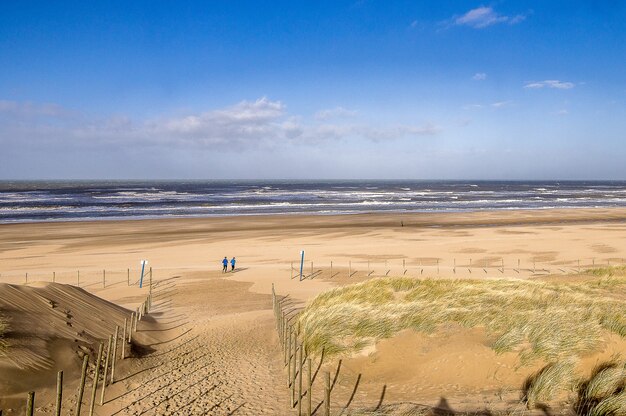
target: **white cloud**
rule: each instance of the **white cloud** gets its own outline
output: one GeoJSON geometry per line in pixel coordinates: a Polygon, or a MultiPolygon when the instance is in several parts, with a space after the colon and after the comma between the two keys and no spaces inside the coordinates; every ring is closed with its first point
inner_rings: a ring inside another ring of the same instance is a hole
{"type": "MultiPolygon", "coordinates": [[[[331,140],[358,139],[376,141],[437,134],[440,129],[431,123],[420,125],[400,125],[396,124],[376,125],[369,122],[327,122],[330,118],[354,117],[356,112],[340,107],[318,112],[313,122],[304,124],[301,117],[288,114],[285,105],[279,101],[273,101],[264,97],[253,101],[243,101],[230,107],[174,117],[163,117],[146,120],[136,120],[123,116],[100,119],[73,118],[59,122],[61,116],[50,117],[47,112],[37,111],[40,116],[16,116],[15,110],[24,106],[11,102],[0,102],[0,112],[12,112],[10,117],[0,118],[0,144],[11,145],[46,144],[64,146],[145,146],[176,147],[180,149],[210,148],[223,145],[229,148],[271,148],[289,143],[302,144],[331,140]]],[[[68,111],[57,105],[59,115],[68,111]]]]}
{"type": "Polygon", "coordinates": [[[566,109],[562,109],[558,111],[555,113],[558,115],[564,116],[569,114],[569,111],[566,109]]]}
{"type": "Polygon", "coordinates": [[[497,24],[506,23],[511,25],[516,24],[524,20],[527,16],[519,14],[521,15],[510,16],[502,15],[494,11],[491,7],[482,6],[471,10],[460,16],[456,16],[451,19],[452,25],[468,26],[476,29],[480,29],[497,24]]]}
{"type": "Polygon", "coordinates": [[[473,104],[467,105],[462,108],[465,110],[479,110],[485,108],[491,107],[497,109],[499,109],[513,105],[513,101],[507,100],[508,101],[504,101],[494,102],[492,103],[487,105],[481,104],[473,104]]]}
{"type": "Polygon", "coordinates": [[[406,125],[391,125],[379,127],[365,124],[323,124],[314,126],[309,130],[305,131],[305,138],[312,141],[329,140],[336,140],[350,138],[363,138],[375,141],[391,140],[409,137],[427,136],[436,135],[442,129],[430,122],[420,126],[406,125]]]}
{"type": "Polygon", "coordinates": [[[545,81],[532,82],[528,82],[523,88],[532,89],[551,88],[556,89],[571,89],[575,87],[575,84],[571,82],[565,82],[557,80],[543,80],[545,81]]]}
{"type": "Polygon", "coordinates": [[[525,20],[526,19],[526,15],[519,14],[517,15],[509,18],[508,22],[511,26],[512,25],[519,23],[525,20]]]}
{"type": "Polygon", "coordinates": [[[477,73],[473,75],[472,79],[476,81],[481,81],[486,79],[488,74],[480,72],[482,73],[477,73]]]}
{"type": "Polygon", "coordinates": [[[340,106],[332,109],[321,110],[315,113],[314,118],[318,120],[326,120],[331,118],[346,117],[351,117],[356,116],[357,112],[353,110],[344,109],[346,108],[340,106]]]}

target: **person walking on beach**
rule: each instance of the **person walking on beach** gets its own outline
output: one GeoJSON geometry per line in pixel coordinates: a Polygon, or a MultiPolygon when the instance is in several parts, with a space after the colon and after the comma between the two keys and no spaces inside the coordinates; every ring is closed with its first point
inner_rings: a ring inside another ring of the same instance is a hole
{"type": "Polygon", "coordinates": [[[226,256],[225,256],[223,260],[222,259],[223,269],[223,273],[225,273],[227,272],[228,264],[228,260],[226,256]]]}
{"type": "Polygon", "coordinates": [[[231,272],[233,272],[234,271],[236,262],[235,257],[233,257],[230,262],[231,264],[231,272]]]}

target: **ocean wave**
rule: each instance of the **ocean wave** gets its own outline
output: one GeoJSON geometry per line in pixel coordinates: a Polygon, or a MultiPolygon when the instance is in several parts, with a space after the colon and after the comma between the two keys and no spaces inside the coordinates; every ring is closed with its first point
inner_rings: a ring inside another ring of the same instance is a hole
{"type": "Polygon", "coordinates": [[[626,182],[569,182],[565,183],[547,182],[471,182],[369,181],[296,182],[280,181],[261,182],[229,181],[183,181],[179,182],[127,182],[28,183],[0,182],[0,222],[87,219],[144,218],[240,215],[307,213],[313,214],[383,212],[423,212],[464,211],[488,209],[506,210],[513,209],[541,209],[571,207],[603,207],[626,206],[626,182]]]}

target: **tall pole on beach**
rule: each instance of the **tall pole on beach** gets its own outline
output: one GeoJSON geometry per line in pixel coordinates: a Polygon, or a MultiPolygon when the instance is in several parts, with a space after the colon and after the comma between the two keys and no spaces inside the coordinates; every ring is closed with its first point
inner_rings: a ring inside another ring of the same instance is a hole
{"type": "Polygon", "coordinates": [[[144,273],[145,269],[145,265],[148,263],[147,260],[142,260],[141,263],[142,266],[140,279],[139,286],[141,288],[142,288],[144,273]]]}
{"type": "Polygon", "coordinates": [[[299,280],[301,281],[303,277],[303,271],[304,263],[305,251],[303,250],[301,250],[301,256],[300,269],[299,280]]]}

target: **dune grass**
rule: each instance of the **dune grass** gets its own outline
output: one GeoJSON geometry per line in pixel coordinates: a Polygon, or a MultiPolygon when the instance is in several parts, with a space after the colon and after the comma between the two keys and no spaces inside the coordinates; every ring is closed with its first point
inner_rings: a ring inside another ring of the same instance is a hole
{"type": "Polygon", "coordinates": [[[606,267],[602,267],[587,269],[582,274],[592,275],[602,277],[626,277],[626,266],[608,266],[606,267]]]}
{"type": "Polygon", "coordinates": [[[518,352],[522,363],[540,358],[548,362],[555,362],[567,357],[575,357],[594,350],[599,346],[609,331],[626,337],[626,305],[620,296],[626,286],[626,277],[617,276],[614,268],[610,272],[597,273],[602,278],[582,283],[550,283],[534,281],[505,279],[493,280],[446,280],[401,278],[397,277],[373,279],[362,283],[336,288],[317,296],[300,314],[299,322],[304,332],[306,348],[314,354],[351,354],[380,339],[390,337],[396,332],[407,329],[430,333],[445,325],[456,324],[466,328],[483,327],[492,341],[490,346],[498,353],[510,351],[518,352]]]}
{"type": "Polygon", "coordinates": [[[620,363],[616,361],[599,364],[587,380],[580,383],[578,387],[578,396],[575,407],[577,415],[593,415],[598,416],[621,415],[626,414],[626,363],[620,363]]]}
{"type": "Polygon", "coordinates": [[[576,379],[574,370],[576,362],[572,359],[567,359],[557,362],[548,364],[538,371],[527,378],[522,388],[522,401],[526,404],[529,409],[535,408],[539,405],[554,399],[557,394],[562,391],[571,390],[574,384],[576,379]]]}

